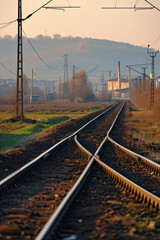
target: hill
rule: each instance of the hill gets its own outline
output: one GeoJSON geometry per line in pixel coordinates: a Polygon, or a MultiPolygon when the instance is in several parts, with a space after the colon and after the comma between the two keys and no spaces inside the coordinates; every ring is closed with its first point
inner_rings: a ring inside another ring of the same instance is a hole
{"type": "MultiPolygon", "coordinates": [[[[117,73],[117,64],[119,60],[121,63],[121,71],[122,75],[127,75],[128,71],[126,65],[136,64],[145,62],[147,54],[147,48],[136,46],[125,43],[98,39],[74,37],[62,37],[57,34],[52,37],[40,35],[34,38],[27,39],[23,38],[24,66],[24,73],[31,77],[31,72],[33,68],[35,73],[35,78],[43,80],[56,80],[63,79],[64,73],[64,54],[68,54],[69,77],[72,76],[73,64],[80,70],[83,69],[87,72],[97,66],[95,71],[87,75],[92,82],[99,82],[103,71],[106,79],[110,70],[112,74],[117,73]],[[33,50],[35,49],[37,53],[33,50]]],[[[16,69],[17,39],[10,36],[5,36],[4,38],[0,38],[0,48],[1,58],[0,62],[16,73],[16,69]]],[[[4,67],[0,66],[0,79],[15,77],[12,73],[8,72],[4,67]]]]}

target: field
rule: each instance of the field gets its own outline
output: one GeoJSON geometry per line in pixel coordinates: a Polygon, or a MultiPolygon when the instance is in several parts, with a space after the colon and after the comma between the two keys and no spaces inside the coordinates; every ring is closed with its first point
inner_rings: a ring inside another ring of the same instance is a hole
{"type": "Polygon", "coordinates": [[[10,110],[14,107],[6,105],[1,106],[0,117],[0,152],[3,152],[7,150],[27,144],[30,141],[34,139],[37,134],[43,133],[53,127],[63,122],[71,119],[75,119],[85,115],[102,108],[105,105],[101,103],[91,103],[87,104],[83,103],[71,103],[67,101],[56,101],[58,102],[43,104],[29,104],[24,106],[25,114],[25,121],[14,121],[14,115],[12,111],[7,111],[8,109],[10,110]]]}
{"type": "Polygon", "coordinates": [[[159,125],[160,123],[157,118],[154,117],[153,112],[137,107],[133,108],[131,108],[129,125],[130,125],[131,132],[130,133],[134,138],[138,138],[149,144],[152,143],[156,144],[160,144],[160,130],[159,125]]]}
{"type": "Polygon", "coordinates": [[[128,143],[128,145],[132,146],[136,152],[140,154],[145,156],[149,156],[152,160],[160,161],[160,123],[159,119],[155,116],[153,112],[139,107],[138,105],[128,104],[127,109],[125,113],[123,122],[124,130],[124,136],[123,134],[124,141],[128,143]]]}

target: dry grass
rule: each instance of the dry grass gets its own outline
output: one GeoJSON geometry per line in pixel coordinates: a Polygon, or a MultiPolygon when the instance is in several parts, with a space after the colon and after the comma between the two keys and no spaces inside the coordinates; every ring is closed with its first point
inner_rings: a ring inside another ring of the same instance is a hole
{"type": "Polygon", "coordinates": [[[147,143],[160,143],[160,123],[156,117],[155,119],[153,112],[148,110],[142,110],[141,112],[137,106],[135,109],[135,111],[131,111],[129,114],[129,120],[128,124],[131,130],[131,135],[135,138],[137,138],[147,143]]]}
{"type": "MultiPolygon", "coordinates": [[[[100,102],[82,103],[72,103],[68,100],[56,100],[52,102],[42,103],[24,104],[24,112],[33,112],[46,111],[50,111],[63,112],[68,111],[72,112],[77,111],[84,111],[89,109],[98,107],[99,106],[106,105],[106,102],[100,102]]],[[[9,104],[7,105],[0,105],[0,112],[7,111],[13,113],[14,113],[15,109],[15,105],[9,104]]]]}

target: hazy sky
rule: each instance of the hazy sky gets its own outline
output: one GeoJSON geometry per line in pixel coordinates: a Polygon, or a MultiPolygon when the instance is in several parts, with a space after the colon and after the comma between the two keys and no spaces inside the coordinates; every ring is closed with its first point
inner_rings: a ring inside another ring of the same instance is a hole
{"type": "MultiPolygon", "coordinates": [[[[64,11],[50,10],[42,9],[23,23],[23,28],[28,37],[34,37],[40,34],[52,36],[55,34],[60,34],[63,36],[73,36],[87,37],[125,42],[145,47],[149,44],[156,49],[160,49],[160,30],[159,26],[160,20],[160,12],[156,10],[146,10],[142,11],[126,10],[102,10],[101,7],[108,6],[115,6],[117,1],[117,6],[133,6],[137,1],[139,6],[150,6],[143,0],[91,0],[55,0],[47,6],[68,6],[68,1],[70,5],[82,6],[80,9],[71,9],[64,11]]],[[[17,19],[17,10],[18,0],[1,0],[0,15],[0,23],[8,22],[17,19]]],[[[22,0],[23,14],[23,18],[24,18],[42,5],[48,1],[46,0],[22,0]]],[[[0,28],[0,36],[9,35],[15,36],[17,33],[17,22],[16,22],[5,28],[0,28]]],[[[160,0],[148,0],[153,4],[160,8],[160,0]]]]}

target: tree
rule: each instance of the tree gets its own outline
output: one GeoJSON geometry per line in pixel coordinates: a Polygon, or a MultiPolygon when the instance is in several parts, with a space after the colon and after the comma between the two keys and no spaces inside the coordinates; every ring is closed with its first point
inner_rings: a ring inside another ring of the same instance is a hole
{"type": "Polygon", "coordinates": [[[81,98],[83,102],[95,101],[95,95],[93,93],[91,86],[89,86],[86,73],[83,70],[78,73],[75,73],[74,77],[71,80],[70,78],[69,87],[69,92],[70,100],[73,101],[77,98],[81,98]]]}

